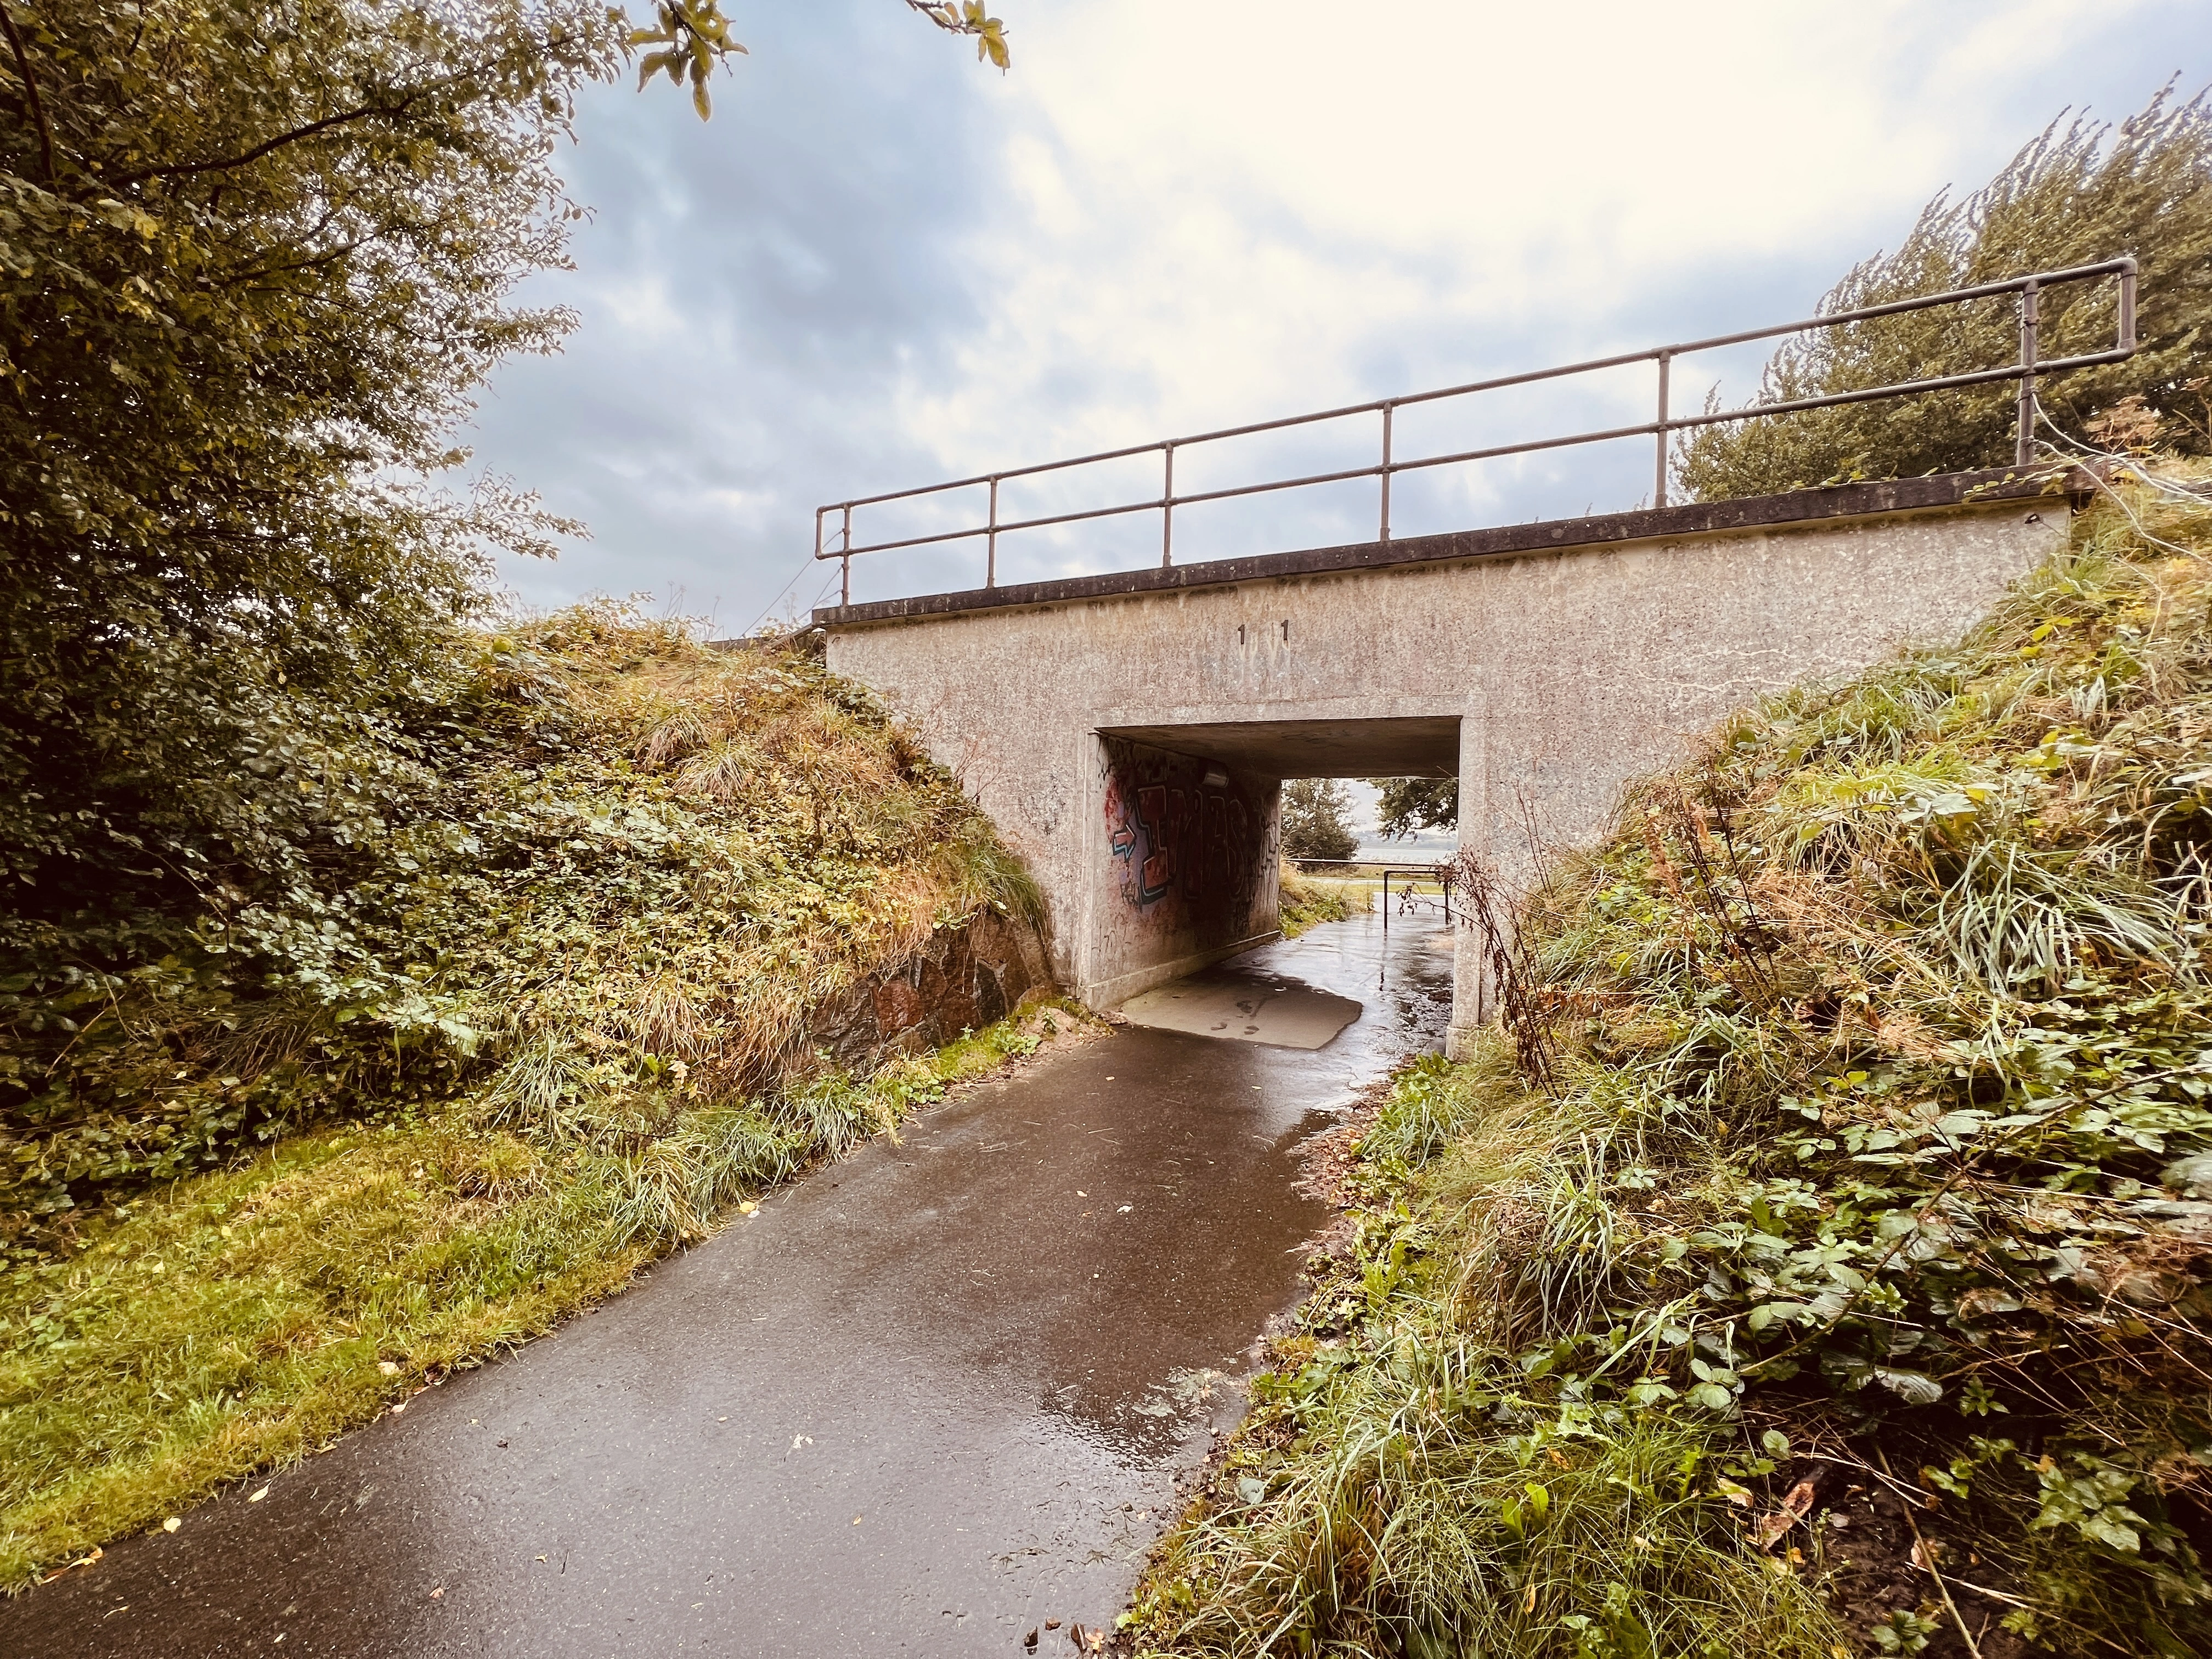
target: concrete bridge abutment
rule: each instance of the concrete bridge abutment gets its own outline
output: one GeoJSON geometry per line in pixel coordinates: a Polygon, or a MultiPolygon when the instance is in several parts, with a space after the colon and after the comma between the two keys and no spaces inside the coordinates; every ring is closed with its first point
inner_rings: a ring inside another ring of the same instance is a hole
{"type": "MultiPolygon", "coordinates": [[[[1528,817],[1552,845],[1588,844],[1603,833],[1629,783],[1680,759],[1698,732],[1773,690],[1870,666],[1907,645],[1953,639],[2065,538],[2072,499],[2005,474],[1966,474],[954,593],[819,611],[831,668],[876,689],[965,782],[1047,893],[1054,975],[1084,1001],[1102,1008],[1274,935],[1281,781],[1301,776],[1457,775],[1461,839],[1515,879],[1528,873],[1528,817]]],[[[1461,950],[1454,1025],[1455,1048],[1486,1015],[1474,949],[1461,950]]]]}

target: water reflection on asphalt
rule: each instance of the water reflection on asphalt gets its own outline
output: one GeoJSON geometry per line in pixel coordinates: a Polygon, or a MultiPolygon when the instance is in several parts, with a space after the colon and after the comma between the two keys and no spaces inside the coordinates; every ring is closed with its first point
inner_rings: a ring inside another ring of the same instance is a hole
{"type": "Polygon", "coordinates": [[[1187,1472],[1237,1408],[1233,1383],[1265,1322],[1300,1294],[1299,1246],[1327,1218],[1296,1186],[1298,1145],[1401,1057],[1441,1044],[1450,1001],[1449,936],[1429,921],[1370,915],[1254,952],[1233,969],[1298,981],[1360,1000],[1361,1018],[1312,1053],[1134,1028],[1034,1061],[769,1200],[757,1215],[657,1269],[617,1300],[503,1363],[462,1376],[276,1480],[252,1507],[240,1491],[189,1513],[181,1531],[118,1544],[100,1564],[0,1608],[0,1652],[65,1656],[263,1653],[538,1656],[696,1651],[757,1655],[1011,1653],[1048,1619],[1109,1627],[1187,1472]]]}

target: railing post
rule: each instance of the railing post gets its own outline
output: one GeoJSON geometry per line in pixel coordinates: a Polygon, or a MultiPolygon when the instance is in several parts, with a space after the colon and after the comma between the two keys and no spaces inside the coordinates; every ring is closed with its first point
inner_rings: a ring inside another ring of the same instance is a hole
{"type": "Polygon", "coordinates": [[[1000,479],[994,476],[989,481],[989,526],[987,542],[987,589],[995,587],[996,545],[999,505],[999,493],[1000,479]]]}
{"type": "Polygon", "coordinates": [[[2016,424],[2016,465],[2025,467],[2033,464],[2036,402],[2034,370],[2038,359],[2038,286],[2032,277],[2022,284],[2020,309],[2021,361],[2023,372],[2019,383],[2016,424]]]}
{"type": "Polygon", "coordinates": [[[2136,270],[2131,258],[2120,274],[2120,288],[2118,349],[2131,351],[2136,347],[2136,270]]]}
{"type": "Polygon", "coordinates": [[[1162,568],[1170,568],[1172,564],[1172,513],[1174,502],[1174,442],[1167,441],[1162,445],[1164,457],[1164,476],[1163,501],[1163,549],[1162,568]]]}
{"type": "Polygon", "coordinates": [[[842,534],[841,545],[845,550],[841,560],[841,606],[850,606],[851,533],[852,506],[846,504],[842,509],[842,534]]]}
{"type": "Polygon", "coordinates": [[[1379,542],[1388,544],[1391,538],[1391,499],[1395,403],[1386,401],[1382,407],[1382,469],[1381,477],[1379,542]]]}
{"type": "Polygon", "coordinates": [[[1662,349],[1656,354],[1657,373],[1657,425],[1656,437],[1656,459],[1653,503],[1655,509],[1667,506],[1668,463],[1668,423],[1671,352],[1662,349]]]}

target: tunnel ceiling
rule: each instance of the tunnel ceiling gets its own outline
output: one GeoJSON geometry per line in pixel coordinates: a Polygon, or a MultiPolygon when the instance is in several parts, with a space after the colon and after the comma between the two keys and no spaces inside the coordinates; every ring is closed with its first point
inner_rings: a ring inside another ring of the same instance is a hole
{"type": "Polygon", "coordinates": [[[1245,772],[1278,779],[1305,777],[1457,776],[1460,723],[1457,716],[1237,722],[1103,727],[1099,733],[1222,763],[1245,772]]]}

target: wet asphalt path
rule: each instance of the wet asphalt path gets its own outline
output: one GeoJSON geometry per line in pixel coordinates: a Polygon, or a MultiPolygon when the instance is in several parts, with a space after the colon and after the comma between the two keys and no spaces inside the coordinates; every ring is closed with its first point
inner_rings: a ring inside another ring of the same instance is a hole
{"type": "Polygon", "coordinates": [[[1253,953],[1252,967],[1358,999],[1363,1017],[1313,1053],[1138,1028],[1043,1056],[765,1201],[759,1214],[658,1267],[616,1300],[503,1362],[459,1376],[297,1468],[186,1512],[180,1531],[116,1544],[100,1563],[0,1607],[0,1656],[458,1656],[1019,1654],[1024,1635],[1057,1618],[1041,1651],[1066,1651],[1069,1624],[1109,1627],[1187,1474],[1237,1410],[1233,1384],[1266,1321],[1299,1296],[1299,1245],[1326,1221],[1323,1206],[1295,1190],[1298,1145],[1404,1054],[1438,1045],[1449,1011],[1451,957],[1433,925],[1370,915],[1253,953]]]}

